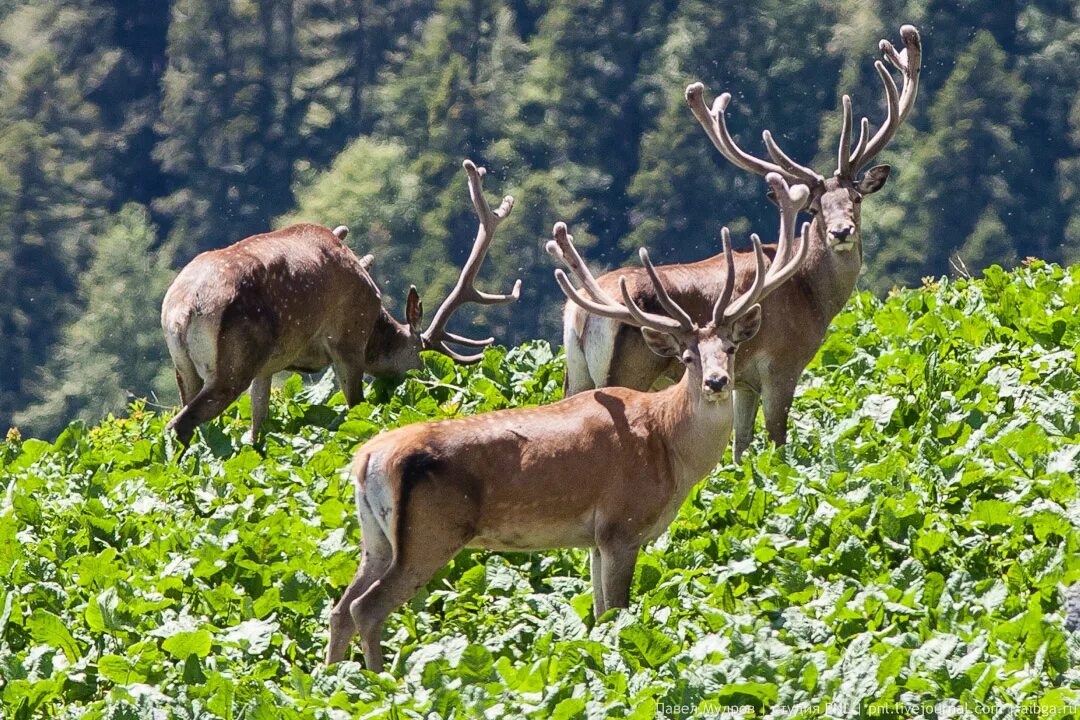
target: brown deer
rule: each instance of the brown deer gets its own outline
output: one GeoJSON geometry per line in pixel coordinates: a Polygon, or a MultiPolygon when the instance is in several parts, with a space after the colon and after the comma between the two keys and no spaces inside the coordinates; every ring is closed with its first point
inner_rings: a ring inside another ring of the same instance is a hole
{"type": "MultiPolygon", "coordinates": [[[[547,249],[578,277],[588,296],[575,289],[561,269],[554,274],[566,297],[587,311],[638,327],[652,351],[681,361],[688,369],[680,382],[657,394],[615,387],[583,393],[547,406],[499,411],[479,416],[406,426],[374,438],[358,449],[352,467],[361,532],[362,556],[358,572],[331,613],[327,663],[341,661],[354,634],[360,634],[366,667],[379,672],[383,666],[380,638],[384,620],[464,547],[517,551],[589,546],[596,617],[611,608],[626,607],[639,547],[666,529],[693,486],[712,470],[721,457],[732,426],[730,363],[735,347],[755,335],[761,321],[760,301],[793,274],[807,255],[807,223],[798,249],[793,248],[795,217],[810,193],[805,186],[789,187],[778,174],[769,175],[781,209],[780,241],[775,261],[767,271],[759,239],[753,236],[757,271],[750,288],[732,301],[736,277],[732,271],[706,322],[697,325],[670,296],[643,248],[640,254],[664,313],[641,310],[623,284],[620,303],[601,290],[576,250],[564,224],[558,223],[547,249]]],[[[726,230],[722,241],[728,264],[734,263],[726,230]]]]}
{"type": "Polygon", "coordinates": [[[373,257],[358,258],[342,241],[348,231],[344,226],[332,231],[320,225],[301,224],[247,238],[225,248],[200,254],[179,273],[164,297],[161,319],[184,408],[168,424],[186,446],[198,425],[217,416],[246,389],[250,387],[253,441],[268,411],[271,375],[283,370],[313,372],[332,365],[350,407],[363,400],[363,375],[395,376],[420,366],[419,351],[436,350],[464,364],[479,361],[483,352],[467,355],[452,350],[448,344],[484,349],[494,338],[472,339],[449,332],[445,327],[452,313],[467,301],[484,305],[512,302],[520,296],[520,279],[508,295],[483,293],[473,285],[498,226],[513,208],[513,198],[508,195],[494,212],[483,196],[482,181],[486,171],[465,160],[469,192],[479,220],[478,234],[457,282],[435,314],[429,327],[422,331],[422,303],[414,286],[408,292],[405,323],[397,322],[381,304],[381,293],[368,272],[373,257]]]}
{"type": "MultiPolygon", "coordinates": [[[[900,29],[905,49],[899,53],[886,39],[879,42],[882,53],[904,75],[901,92],[881,61],[874,62],[884,87],[888,111],[884,124],[870,137],[868,120],[863,117],[856,146],[851,149],[852,117],[850,97],[842,96],[843,118],[836,173],[827,178],[789,158],[775,143],[768,129],[762,135],[772,163],[749,155],[737,146],[726,127],[724,115],[732,96],[724,92],[709,109],[705,104],[702,83],[690,84],[685,95],[692,111],[719,152],[736,167],[757,174],[779,173],[790,183],[806,183],[812,195],[807,208],[813,216],[809,259],[795,277],[763,304],[763,331],[742,347],[735,360],[735,459],[739,459],[751,441],[759,400],[763,405],[767,436],[779,445],[786,441],[787,421],[798,379],[821,345],[832,318],[843,308],[855,285],[862,263],[860,202],[865,196],[882,189],[891,169],[886,164],[873,167],[860,177],[860,170],[887,145],[911,111],[917,94],[922,47],[917,30],[908,24],[900,29]]],[[[567,303],[564,314],[564,342],[567,358],[565,390],[566,396],[596,387],[621,386],[644,390],[678,377],[684,370],[676,360],[656,356],[633,328],[606,317],[592,316],[573,303],[567,303]]],[[[673,297],[696,320],[704,319],[725,285],[725,257],[716,256],[699,262],[658,267],[673,297]]],[[[611,293],[624,276],[631,296],[644,308],[654,311],[660,303],[644,269],[637,268],[608,273],[597,280],[603,290],[611,293]]],[[[741,280],[753,272],[754,253],[735,253],[735,272],[741,280]]]]}

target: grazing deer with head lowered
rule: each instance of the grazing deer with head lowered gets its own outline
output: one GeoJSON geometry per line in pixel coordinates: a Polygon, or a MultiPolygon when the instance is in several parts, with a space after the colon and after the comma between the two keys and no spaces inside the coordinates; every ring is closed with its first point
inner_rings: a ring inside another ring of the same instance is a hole
{"type": "MultiPolygon", "coordinates": [[[[736,278],[732,271],[706,322],[696,323],[670,296],[643,248],[640,255],[664,312],[655,313],[639,308],[623,283],[620,303],[600,288],[576,250],[563,222],[556,225],[547,249],[578,277],[587,295],[574,288],[561,268],[554,274],[565,295],[587,311],[638,327],[652,351],[677,359],[688,369],[679,383],[655,394],[614,387],[583,393],[547,406],[499,411],[479,416],[406,426],[374,438],[360,448],[352,464],[363,552],[358,572],[331,613],[327,663],[341,661],[354,634],[360,634],[366,667],[379,672],[383,667],[380,638],[384,621],[463,548],[534,550],[567,547],[590,547],[595,616],[611,608],[626,607],[639,547],[666,529],[690,491],[719,462],[732,427],[731,359],[736,346],[756,334],[762,317],[759,302],[791,276],[806,257],[808,224],[797,249],[793,247],[796,216],[810,194],[805,186],[789,187],[778,174],[768,176],[782,210],[779,249],[767,272],[759,238],[753,237],[757,271],[750,287],[735,300],[736,278]]],[[[725,228],[722,245],[729,264],[734,262],[725,228]]]]}
{"type": "MultiPolygon", "coordinates": [[[[732,96],[724,92],[709,109],[703,100],[704,87],[698,82],[687,87],[686,97],[692,111],[719,152],[736,167],[761,175],[777,172],[790,183],[803,183],[810,188],[809,210],[813,215],[809,259],[792,280],[763,304],[764,330],[742,347],[735,360],[735,456],[737,461],[750,442],[759,401],[763,406],[768,437],[779,445],[785,443],[788,417],[798,379],[820,347],[831,319],[842,309],[853,290],[862,265],[860,202],[862,198],[881,189],[890,173],[889,165],[873,166],[860,177],[860,170],[887,145],[914,106],[920,73],[921,47],[918,31],[909,25],[900,28],[905,49],[899,52],[885,39],[879,44],[884,56],[903,74],[903,88],[900,92],[882,61],[874,63],[883,84],[888,108],[885,123],[870,137],[868,119],[862,118],[858,140],[852,150],[852,115],[850,98],[845,94],[837,171],[827,178],[795,162],[778,147],[767,129],[762,135],[772,162],[749,155],[737,146],[726,127],[725,113],[732,96]]],[[[635,329],[610,318],[592,316],[573,303],[567,303],[564,314],[564,338],[567,360],[565,395],[596,387],[623,386],[646,391],[663,378],[676,379],[683,369],[677,361],[655,356],[635,329]]],[[[658,267],[673,297],[695,319],[704,319],[725,285],[725,258],[721,255],[694,263],[658,267]]],[[[656,309],[660,302],[645,270],[639,269],[611,271],[597,280],[603,290],[613,293],[624,275],[631,295],[645,309],[656,309]]],[[[741,282],[754,272],[754,253],[735,253],[735,271],[741,282]]]]}
{"type": "Polygon", "coordinates": [[[482,180],[486,171],[465,160],[469,192],[479,220],[478,234],[457,282],[435,314],[429,327],[422,331],[422,303],[414,286],[408,292],[405,324],[395,320],[381,304],[381,293],[368,272],[373,256],[358,257],[342,242],[348,230],[343,226],[333,231],[319,225],[300,224],[245,239],[231,246],[197,255],[178,275],[164,297],[161,321],[174,367],[183,407],[168,425],[186,446],[198,425],[218,415],[250,386],[252,422],[251,439],[255,440],[268,410],[271,375],[282,370],[313,372],[332,365],[350,407],[363,400],[363,375],[395,376],[420,366],[419,351],[436,350],[464,364],[480,361],[483,352],[467,355],[452,350],[448,344],[484,349],[493,339],[470,339],[445,329],[451,314],[464,303],[492,304],[511,302],[520,296],[520,279],[508,295],[484,293],[474,288],[474,281],[499,224],[512,210],[513,198],[508,195],[494,212],[483,197],[482,180]]]}

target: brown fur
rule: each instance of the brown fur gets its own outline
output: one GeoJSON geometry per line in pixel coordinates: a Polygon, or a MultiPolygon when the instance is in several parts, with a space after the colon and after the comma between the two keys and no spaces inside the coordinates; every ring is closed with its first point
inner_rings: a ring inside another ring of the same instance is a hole
{"type": "MultiPolygon", "coordinates": [[[[327,227],[303,223],[269,233],[252,236],[223,249],[201,253],[181,271],[168,290],[162,306],[162,325],[176,369],[184,407],[170,424],[185,445],[198,424],[217,415],[246,388],[260,381],[260,398],[253,397],[253,404],[262,402],[263,387],[268,394],[270,375],[285,370],[315,371],[333,364],[350,404],[362,399],[362,375],[370,366],[368,340],[378,336],[381,357],[409,347],[409,328],[394,320],[382,306],[378,288],[354,253],[327,227]]],[[[257,435],[260,417],[253,417],[253,435],[257,435]]]]}

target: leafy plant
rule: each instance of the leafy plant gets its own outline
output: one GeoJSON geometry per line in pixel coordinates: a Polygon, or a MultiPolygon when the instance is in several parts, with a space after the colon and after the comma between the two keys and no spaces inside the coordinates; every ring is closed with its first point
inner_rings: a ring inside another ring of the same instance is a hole
{"type": "Polygon", "coordinates": [[[984,281],[937,282],[878,301],[868,294],[854,296],[801,384],[790,443],[779,450],[760,440],[741,466],[724,465],[695,490],[671,528],[640,557],[631,609],[593,620],[585,554],[569,550],[530,554],[463,553],[390,621],[385,640],[394,675],[373,676],[354,661],[323,667],[328,611],[356,569],[359,538],[345,468],[355,447],[386,427],[552,401],[561,393],[561,362],[543,342],[489,351],[483,363],[464,369],[435,354],[402,383],[369,386],[367,402],[349,410],[329,377],[307,388],[293,376],[277,391],[263,446],[242,445],[249,407],[245,398],[207,427],[189,452],[179,456],[162,434],[165,418],[138,406],[95,427],[74,423],[52,444],[11,434],[0,449],[0,708],[11,718],[698,717],[737,707],[761,717],[951,716],[1001,718],[1076,707],[1080,642],[1062,625],[1062,587],[1080,580],[1080,451],[1079,271],[1035,262],[1011,275],[992,267],[984,281]]]}

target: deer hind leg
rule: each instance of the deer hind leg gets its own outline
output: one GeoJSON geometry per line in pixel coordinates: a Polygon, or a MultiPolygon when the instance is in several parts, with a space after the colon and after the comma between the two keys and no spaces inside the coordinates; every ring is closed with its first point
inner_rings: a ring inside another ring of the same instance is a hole
{"type": "Polygon", "coordinates": [[[182,406],[187,406],[203,387],[203,380],[197,370],[186,349],[175,336],[166,331],[166,342],[174,367],[176,381],[182,406]]]}
{"type": "Polygon", "coordinates": [[[182,406],[189,404],[194,397],[203,388],[203,380],[193,368],[181,370],[180,366],[175,366],[175,376],[182,406]]]}
{"type": "Polygon", "coordinates": [[[392,560],[392,548],[366,499],[358,495],[357,503],[361,530],[361,561],[357,572],[339,601],[331,611],[326,661],[328,665],[343,660],[350,642],[357,631],[350,609],[353,603],[369,589],[373,583],[386,573],[392,560]]]}
{"type": "Polygon", "coordinates": [[[383,658],[380,642],[384,623],[391,613],[411,598],[475,536],[466,520],[457,511],[460,507],[452,496],[432,491],[431,484],[418,479],[425,486],[409,494],[405,506],[398,510],[407,514],[400,524],[401,531],[394,548],[394,554],[387,571],[350,605],[350,611],[357,631],[360,635],[365,665],[374,672],[382,672],[383,658]]]}
{"type": "Polygon", "coordinates": [[[582,340],[578,336],[574,326],[564,328],[565,368],[563,389],[565,398],[593,388],[595,384],[590,376],[587,357],[581,344],[582,340]]]}
{"type": "Polygon", "coordinates": [[[748,385],[737,385],[734,394],[734,459],[737,464],[752,441],[760,397],[759,392],[748,385]]]}
{"type": "Polygon", "coordinates": [[[173,430],[184,445],[188,445],[197,426],[219,415],[251,384],[257,373],[269,357],[272,349],[273,339],[271,330],[265,322],[225,317],[222,321],[222,325],[218,335],[218,351],[214,369],[201,389],[173,419],[167,427],[173,430]]]}

